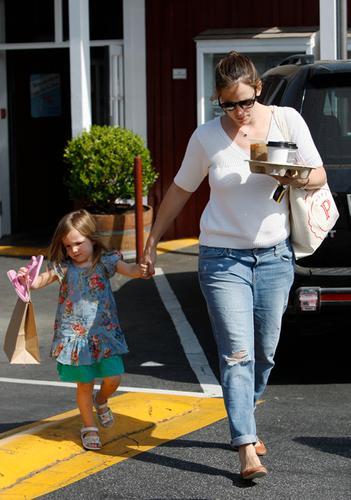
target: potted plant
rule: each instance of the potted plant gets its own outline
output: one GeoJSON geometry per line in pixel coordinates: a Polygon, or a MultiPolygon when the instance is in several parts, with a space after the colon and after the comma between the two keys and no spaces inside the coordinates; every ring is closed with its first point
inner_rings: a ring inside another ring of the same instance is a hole
{"type": "MultiPolygon", "coordinates": [[[[143,196],[147,195],[150,188],[156,180],[158,175],[152,164],[150,153],[141,137],[130,130],[122,127],[93,125],[90,129],[69,140],[64,150],[64,160],[69,165],[65,177],[65,183],[68,188],[70,197],[75,201],[76,206],[83,207],[93,214],[96,220],[98,233],[108,247],[117,248],[126,253],[135,251],[135,216],[132,204],[134,197],[134,161],[136,156],[140,156],[142,163],[142,182],[143,196]]],[[[147,237],[152,221],[152,207],[145,205],[144,210],[144,230],[147,237]]]]}

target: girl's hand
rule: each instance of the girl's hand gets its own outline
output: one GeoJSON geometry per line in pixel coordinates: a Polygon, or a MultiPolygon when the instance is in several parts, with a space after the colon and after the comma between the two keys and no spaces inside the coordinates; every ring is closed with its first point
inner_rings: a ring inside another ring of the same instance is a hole
{"type": "Polygon", "coordinates": [[[117,263],[116,271],[120,274],[133,278],[142,278],[147,279],[152,276],[149,271],[148,266],[143,263],[137,264],[139,263],[128,263],[124,261],[120,260],[117,263]]]}
{"type": "Polygon", "coordinates": [[[27,267],[22,267],[18,270],[17,275],[18,281],[23,285],[29,285],[29,272],[27,267]]]}

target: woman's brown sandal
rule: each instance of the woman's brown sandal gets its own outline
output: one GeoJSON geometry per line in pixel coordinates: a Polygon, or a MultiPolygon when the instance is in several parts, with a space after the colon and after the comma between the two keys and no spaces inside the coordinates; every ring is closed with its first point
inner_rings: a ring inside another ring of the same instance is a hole
{"type": "Polygon", "coordinates": [[[101,404],[97,403],[96,399],[97,393],[94,393],[93,400],[93,404],[96,410],[97,415],[100,425],[106,428],[107,428],[112,426],[114,422],[114,418],[113,414],[111,410],[108,406],[107,401],[106,402],[101,404]]]}
{"type": "Polygon", "coordinates": [[[258,478],[261,478],[266,476],[268,472],[266,468],[262,465],[254,467],[253,467],[245,469],[245,470],[240,472],[240,475],[242,479],[246,480],[250,480],[258,478]]]}
{"type": "Polygon", "coordinates": [[[83,447],[87,450],[91,450],[94,451],[99,450],[102,448],[102,444],[99,436],[99,432],[97,427],[83,427],[80,432],[81,434],[81,439],[83,447]]]}

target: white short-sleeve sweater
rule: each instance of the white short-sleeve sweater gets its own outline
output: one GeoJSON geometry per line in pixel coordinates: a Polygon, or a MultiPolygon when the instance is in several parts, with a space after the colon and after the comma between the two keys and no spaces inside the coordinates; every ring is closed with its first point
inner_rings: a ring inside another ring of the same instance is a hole
{"type": "MultiPolygon", "coordinates": [[[[225,132],[218,117],[198,127],[191,136],[182,164],[174,180],[177,185],[187,191],[194,192],[208,174],[210,197],[200,220],[200,245],[240,249],[263,248],[274,246],[288,237],[290,233],[288,195],[279,204],[271,198],[278,184],[276,180],[268,175],[250,173],[248,153],[239,147],[225,132]]],[[[315,146],[308,128],[302,117],[295,109],[284,107],[284,112],[290,135],[290,140],[297,144],[300,156],[306,165],[321,166],[322,160],[315,146]]],[[[276,141],[285,140],[272,114],[267,140],[276,141]]]]}

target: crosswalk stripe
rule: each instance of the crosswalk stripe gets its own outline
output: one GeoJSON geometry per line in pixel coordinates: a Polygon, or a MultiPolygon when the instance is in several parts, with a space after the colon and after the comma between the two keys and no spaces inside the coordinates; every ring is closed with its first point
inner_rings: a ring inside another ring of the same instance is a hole
{"type": "Polygon", "coordinates": [[[191,326],[186,317],[178,300],[161,268],[156,267],[154,279],[162,301],[170,316],[178,335],[185,354],[191,367],[195,374],[205,394],[216,397],[222,397],[222,390],[209,364],[205,354],[191,326]]]}
{"type": "Polygon", "coordinates": [[[203,398],[183,397],[159,394],[152,395],[135,393],[121,395],[110,399],[109,404],[116,418],[114,426],[110,429],[102,429],[101,436],[104,446],[99,452],[86,451],[82,448],[79,437],[81,423],[78,411],[72,410],[30,425],[3,433],[0,440],[0,461],[1,465],[0,484],[0,497],[31,499],[59,489],[143,452],[223,419],[226,415],[223,400],[219,398],[203,398]]]}
{"type": "MultiPolygon", "coordinates": [[[[202,397],[213,397],[213,395],[208,393],[199,392],[193,391],[183,391],[166,389],[162,389],[142,387],[119,386],[118,391],[119,393],[126,392],[138,392],[156,394],[163,394],[183,396],[202,397]]],[[[10,378],[4,377],[0,377],[0,383],[10,383],[24,385],[50,386],[57,387],[65,387],[75,389],[77,387],[76,383],[56,381],[33,379],[10,378]]],[[[93,388],[98,390],[100,388],[100,384],[95,384],[93,388]]]]}

